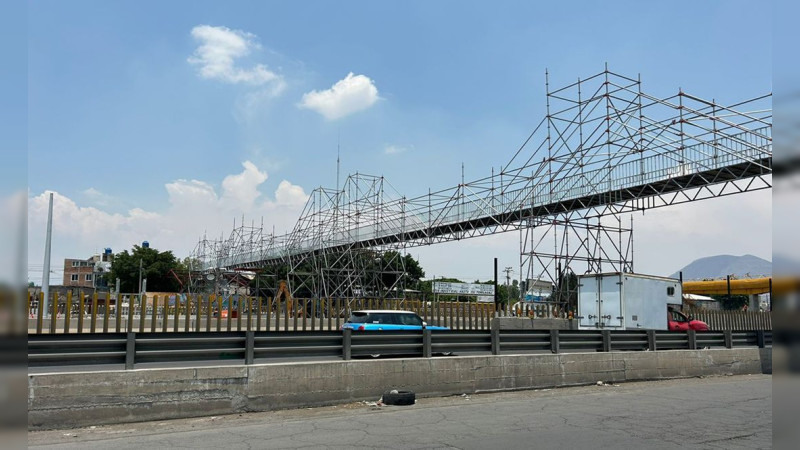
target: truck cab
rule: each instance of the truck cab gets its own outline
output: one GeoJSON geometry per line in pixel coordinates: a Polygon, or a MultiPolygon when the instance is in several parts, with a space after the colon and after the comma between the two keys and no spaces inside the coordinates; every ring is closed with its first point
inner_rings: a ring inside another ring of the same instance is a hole
{"type": "Polygon", "coordinates": [[[704,322],[693,318],[692,316],[688,316],[682,312],[670,306],[668,309],[668,330],[673,331],[686,331],[690,330],[701,331],[708,331],[709,329],[708,325],[704,322]]]}

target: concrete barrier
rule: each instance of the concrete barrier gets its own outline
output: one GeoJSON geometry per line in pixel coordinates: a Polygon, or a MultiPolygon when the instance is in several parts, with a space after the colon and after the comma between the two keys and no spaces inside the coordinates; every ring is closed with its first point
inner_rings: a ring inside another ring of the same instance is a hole
{"type": "Polygon", "coordinates": [[[68,428],[104,424],[180,418],[327,405],[364,400],[377,400],[385,390],[393,388],[415,391],[418,396],[439,396],[492,391],[515,390],[593,384],[598,381],[619,382],[714,375],[762,373],[766,359],[771,361],[771,348],[737,348],[727,349],[523,355],[475,356],[423,359],[396,359],[295,363],[216,367],[61,373],[28,375],[28,429],[68,428]]]}

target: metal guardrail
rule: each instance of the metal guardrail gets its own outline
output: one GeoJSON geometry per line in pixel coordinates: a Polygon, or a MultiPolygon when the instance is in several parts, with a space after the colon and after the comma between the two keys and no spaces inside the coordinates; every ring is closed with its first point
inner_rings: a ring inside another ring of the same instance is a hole
{"type": "Polygon", "coordinates": [[[430,357],[436,354],[483,353],[496,355],[535,351],[557,353],[568,351],[649,351],[683,349],[758,347],[772,346],[772,332],[763,330],[734,331],[680,332],[645,330],[618,331],[606,330],[507,330],[397,331],[354,332],[348,329],[341,331],[294,332],[290,331],[267,332],[245,331],[194,333],[169,332],[153,333],[100,333],[79,335],[61,334],[28,335],[28,367],[98,365],[123,365],[128,370],[141,363],[167,363],[185,361],[206,361],[238,360],[248,364],[273,358],[295,358],[299,360],[312,356],[340,357],[344,359],[382,355],[405,355],[413,357],[430,357]]]}

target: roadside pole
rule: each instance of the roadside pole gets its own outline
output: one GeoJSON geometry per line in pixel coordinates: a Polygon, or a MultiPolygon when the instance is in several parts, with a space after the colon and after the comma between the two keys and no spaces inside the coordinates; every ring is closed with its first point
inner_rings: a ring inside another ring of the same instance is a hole
{"type": "Polygon", "coordinates": [[[498,258],[494,258],[494,299],[495,311],[497,314],[498,308],[498,258]]]}
{"type": "Polygon", "coordinates": [[[53,199],[53,194],[52,191],[49,195],[49,201],[47,227],[45,248],[43,269],[42,286],[43,300],[39,308],[43,308],[43,317],[47,317],[49,310],[48,306],[49,300],[49,279],[50,267],[51,247],[52,225],[53,199]]]}

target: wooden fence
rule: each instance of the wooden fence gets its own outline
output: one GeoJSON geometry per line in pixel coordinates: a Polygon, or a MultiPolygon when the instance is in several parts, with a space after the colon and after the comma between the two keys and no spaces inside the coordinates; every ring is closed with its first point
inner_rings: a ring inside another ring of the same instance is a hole
{"type": "MultiPolygon", "coordinates": [[[[457,330],[489,330],[492,317],[507,316],[541,318],[564,317],[564,311],[555,305],[544,304],[523,306],[519,309],[495,310],[494,304],[467,302],[426,302],[404,299],[290,299],[286,301],[240,296],[240,301],[225,301],[221,296],[207,295],[188,295],[176,302],[175,295],[156,295],[143,303],[137,295],[129,295],[130,308],[117,309],[113,298],[98,299],[96,292],[92,297],[79,294],[75,300],[69,291],[61,300],[55,295],[49,305],[50,310],[48,315],[37,305],[42,304],[42,294],[37,298],[29,294],[28,302],[29,320],[28,333],[36,334],[115,332],[220,331],[297,331],[338,330],[353,310],[369,309],[408,310],[416,312],[430,325],[445,326],[457,330]]],[[[706,322],[712,330],[772,330],[771,312],[693,310],[688,312],[695,318],[706,322]]]]}
{"type": "Polygon", "coordinates": [[[38,299],[30,295],[28,300],[29,322],[29,334],[117,332],[162,332],[243,331],[297,331],[338,330],[352,311],[366,309],[409,310],[417,313],[430,325],[444,326],[458,330],[488,330],[496,311],[493,304],[465,302],[427,302],[405,299],[299,299],[279,300],[240,296],[232,302],[215,295],[187,295],[175,302],[176,295],[157,295],[143,302],[138,295],[129,295],[129,306],[117,309],[113,298],[98,299],[97,293],[90,297],[79,294],[75,300],[70,291],[61,301],[54,295],[47,315],[38,305],[42,304],[42,293],[38,299]]]}
{"type": "Polygon", "coordinates": [[[772,321],[771,312],[723,311],[696,309],[685,312],[697,320],[701,320],[709,325],[710,330],[772,330],[772,321]]]}

